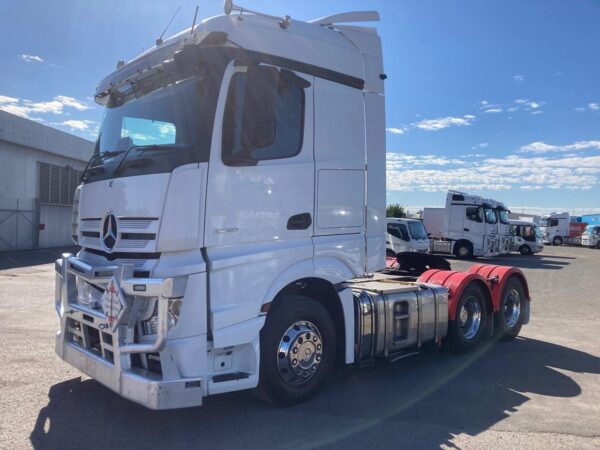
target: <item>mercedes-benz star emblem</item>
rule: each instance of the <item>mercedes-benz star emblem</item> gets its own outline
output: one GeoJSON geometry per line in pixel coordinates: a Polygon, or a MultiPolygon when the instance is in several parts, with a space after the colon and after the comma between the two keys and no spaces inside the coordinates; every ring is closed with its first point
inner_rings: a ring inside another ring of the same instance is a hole
{"type": "Polygon", "coordinates": [[[113,214],[109,214],[105,217],[102,229],[102,239],[105,246],[108,250],[112,250],[116,242],[117,238],[117,220],[113,214]]]}

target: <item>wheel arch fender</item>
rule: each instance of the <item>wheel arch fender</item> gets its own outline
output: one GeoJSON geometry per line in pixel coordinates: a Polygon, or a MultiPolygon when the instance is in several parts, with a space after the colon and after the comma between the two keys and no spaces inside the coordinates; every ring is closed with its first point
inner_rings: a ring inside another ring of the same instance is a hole
{"type": "Polygon", "coordinates": [[[448,320],[455,320],[456,316],[456,306],[464,291],[471,283],[475,283],[481,287],[487,299],[487,305],[488,309],[492,308],[492,295],[489,284],[486,279],[476,273],[432,269],[425,272],[418,278],[417,282],[435,284],[448,288],[448,320]]]}
{"type": "Polygon", "coordinates": [[[492,298],[493,311],[498,312],[500,308],[501,298],[502,293],[506,284],[511,277],[517,277],[521,282],[523,287],[526,301],[530,301],[529,287],[523,272],[518,268],[514,267],[497,265],[475,264],[468,271],[469,273],[478,274],[487,281],[490,287],[492,298]]]}

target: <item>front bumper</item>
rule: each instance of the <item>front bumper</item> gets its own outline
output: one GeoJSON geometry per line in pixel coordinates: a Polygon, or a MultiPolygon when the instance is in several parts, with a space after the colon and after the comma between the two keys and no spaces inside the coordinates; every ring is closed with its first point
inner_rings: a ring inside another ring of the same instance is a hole
{"type": "MultiPolygon", "coordinates": [[[[141,356],[158,355],[167,345],[167,306],[169,299],[183,297],[184,287],[171,278],[160,279],[152,278],[132,278],[132,268],[125,266],[112,266],[94,267],[71,255],[65,254],[55,263],[56,277],[55,306],[61,322],[61,329],[56,336],[56,351],[60,358],[115,392],[128,399],[152,409],[164,409],[200,406],[206,387],[202,378],[191,378],[180,376],[176,369],[158,373],[142,362],[141,356]],[[122,306],[118,315],[105,314],[105,308],[95,309],[77,303],[77,288],[76,281],[78,277],[95,285],[106,286],[106,292],[115,294],[122,306]],[[158,315],[158,329],[155,340],[145,343],[138,342],[136,329],[143,305],[150,299],[156,299],[158,315]]],[[[180,340],[179,344],[190,348],[199,346],[194,338],[180,340]]]]}

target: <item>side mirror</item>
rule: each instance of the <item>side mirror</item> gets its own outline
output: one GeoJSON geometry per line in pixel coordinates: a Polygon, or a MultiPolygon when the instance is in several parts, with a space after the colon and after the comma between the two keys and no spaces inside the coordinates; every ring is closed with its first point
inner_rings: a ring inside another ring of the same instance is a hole
{"type": "Polygon", "coordinates": [[[267,66],[248,66],[244,100],[242,135],[242,146],[249,151],[266,147],[274,142],[275,137],[276,123],[276,106],[278,94],[278,87],[279,73],[276,68],[267,66]]]}

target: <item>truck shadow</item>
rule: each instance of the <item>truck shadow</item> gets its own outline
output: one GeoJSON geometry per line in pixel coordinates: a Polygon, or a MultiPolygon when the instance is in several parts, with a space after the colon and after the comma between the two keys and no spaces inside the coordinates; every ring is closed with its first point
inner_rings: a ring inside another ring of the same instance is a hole
{"type": "MultiPolygon", "coordinates": [[[[541,255],[529,255],[525,256],[517,255],[509,255],[486,258],[478,258],[468,262],[487,264],[493,264],[509,266],[525,269],[544,269],[559,270],[571,264],[568,260],[576,258],[555,256],[553,255],[541,255]]],[[[465,261],[450,257],[451,264],[458,262],[467,262],[465,261]]]]}
{"type": "Polygon", "coordinates": [[[34,448],[67,448],[83,446],[87,448],[132,447],[165,448],[214,447],[237,448],[285,447],[396,448],[400,445],[411,448],[431,448],[453,444],[449,441],[458,433],[476,435],[502,421],[529,399],[528,394],[569,398],[579,396],[583,390],[573,379],[559,371],[600,374],[600,357],[551,343],[524,338],[508,343],[487,343],[476,353],[458,356],[443,352],[429,351],[394,364],[380,363],[365,369],[343,366],[336,367],[334,381],[309,402],[292,407],[277,408],[264,403],[246,391],[207,398],[202,408],[168,411],[151,411],[123,399],[92,380],[71,379],[52,386],[49,392],[49,403],[40,411],[30,439],[34,448]]]}

